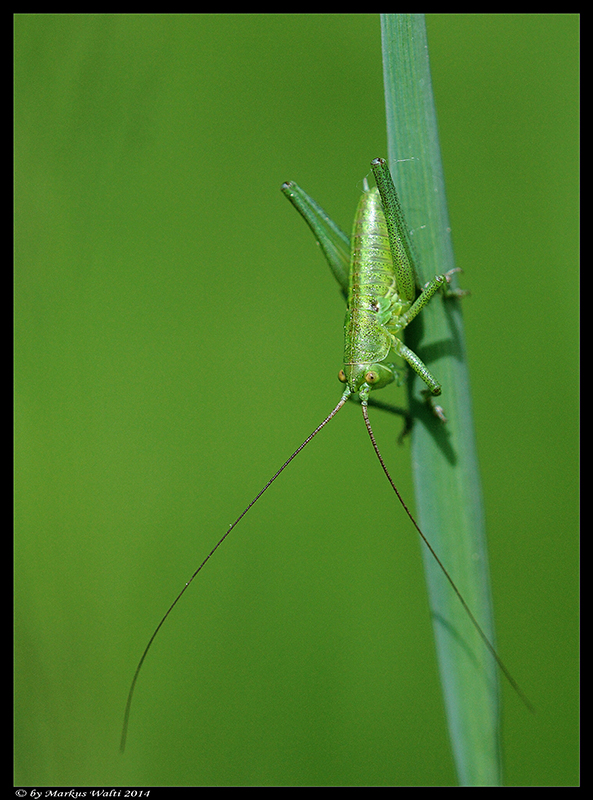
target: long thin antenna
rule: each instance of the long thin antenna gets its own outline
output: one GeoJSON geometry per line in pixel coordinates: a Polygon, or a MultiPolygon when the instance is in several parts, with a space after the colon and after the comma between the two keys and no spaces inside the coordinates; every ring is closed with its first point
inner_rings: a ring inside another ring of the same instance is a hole
{"type": "Polygon", "coordinates": [[[524,704],[534,714],[535,709],[497,653],[494,647],[473,614],[457,586],[425,535],[420,528],[398,490],[386,466],[376,442],[368,414],[367,404],[362,401],[361,406],[366,427],[377,457],[386,476],[406,513],[415,527],[421,538],[445,576],[461,603],[471,621],[504,675],[524,704]]]}
{"type": "Polygon", "coordinates": [[[147,644],[134,673],[127,700],[120,744],[120,752],[125,751],[131,706],[136,683],[143,664],[154,640],[169,615],[199,573],[235,527],[272,484],[292,461],[330,420],[334,417],[347,401],[350,392],[346,390],[339,402],[331,412],[290,456],[236,519],[201,563],[176,597],[160,621],[147,644]]]}

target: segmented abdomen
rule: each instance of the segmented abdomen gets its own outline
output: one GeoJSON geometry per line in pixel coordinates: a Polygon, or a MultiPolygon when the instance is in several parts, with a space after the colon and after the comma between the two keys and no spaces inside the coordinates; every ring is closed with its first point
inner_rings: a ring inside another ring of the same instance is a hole
{"type": "Polygon", "coordinates": [[[379,193],[376,188],[363,194],[356,212],[351,240],[351,256],[348,307],[345,326],[345,341],[344,364],[367,364],[380,361],[386,357],[391,347],[391,339],[377,320],[377,300],[385,296],[389,289],[393,287],[394,271],[387,229],[379,193]]]}
{"type": "Polygon", "coordinates": [[[358,305],[360,298],[375,298],[384,296],[388,289],[392,286],[394,271],[386,223],[378,190],[375,188],[362,195],[354,220],[351,242],[351,257],[348,305],[352,308],[358,305]]]}

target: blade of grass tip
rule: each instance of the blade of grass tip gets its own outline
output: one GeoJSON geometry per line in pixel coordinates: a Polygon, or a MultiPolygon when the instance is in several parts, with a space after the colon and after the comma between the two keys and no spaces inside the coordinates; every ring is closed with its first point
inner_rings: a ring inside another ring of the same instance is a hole
{"type": "MultiPolygon", "coordinates": [[[[443,424],[427,409],[418,380],[410,380],[410,406],[413,415],[412,454],[418,523],[457,584],[490,641],[495,644],[482,497],[475,443],[460,301],[437,299],[410,326],[409,344],[430,367],[443,385],[442,402],[448,423],[443,424]]],[[[389,162],[412,235],[417,257],[420,283],[454,268],[454,264],[430,74],[424,15],[381,15],[389,162]]],[[[423,547],[423,554],[438,660],[453,753],[460,785],[501,785],[500,714],[499,687],[496,665],[435,561],[423,547]]]]}

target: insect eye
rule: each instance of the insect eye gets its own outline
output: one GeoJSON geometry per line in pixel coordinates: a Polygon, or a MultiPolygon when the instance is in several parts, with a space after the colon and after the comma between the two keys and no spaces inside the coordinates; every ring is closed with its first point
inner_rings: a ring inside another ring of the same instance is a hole
{"type": "Polygon", "coordinates": [[[340,382],[345,383],[347,382],[347,378],[342,368],[339,372],[338,374],[338,378],[340,382]]]}
{"type": "Polygon", "coordinates": [[[370,371],[365,374],[365,380],[368,384],[372,384],[376,383],[379,379],[379,376],[377,372],[373,371],[370,371]]]}
{"type": "Polygon", "coordinates": [[[370,310],[377,312],[379,311],[379,305],[375,302],[374,301],[370,303],[370,310]]]}

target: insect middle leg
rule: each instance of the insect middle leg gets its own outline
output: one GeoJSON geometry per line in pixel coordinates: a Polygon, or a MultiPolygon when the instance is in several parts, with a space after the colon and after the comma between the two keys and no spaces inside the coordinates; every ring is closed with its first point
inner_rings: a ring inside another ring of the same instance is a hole
{"type": "Polygon", "coordinates": [[[451,270],[443,275],[437,275],[426,285],[421,293],[408,310],[399,319],[402,328],[411,322],[428,303],[441,287],[445,297],[462,297],[468,293],[464,290],[452,290],[448,288],[449,281],[453,273],[461,271],[458,267],[451,270]]]}

